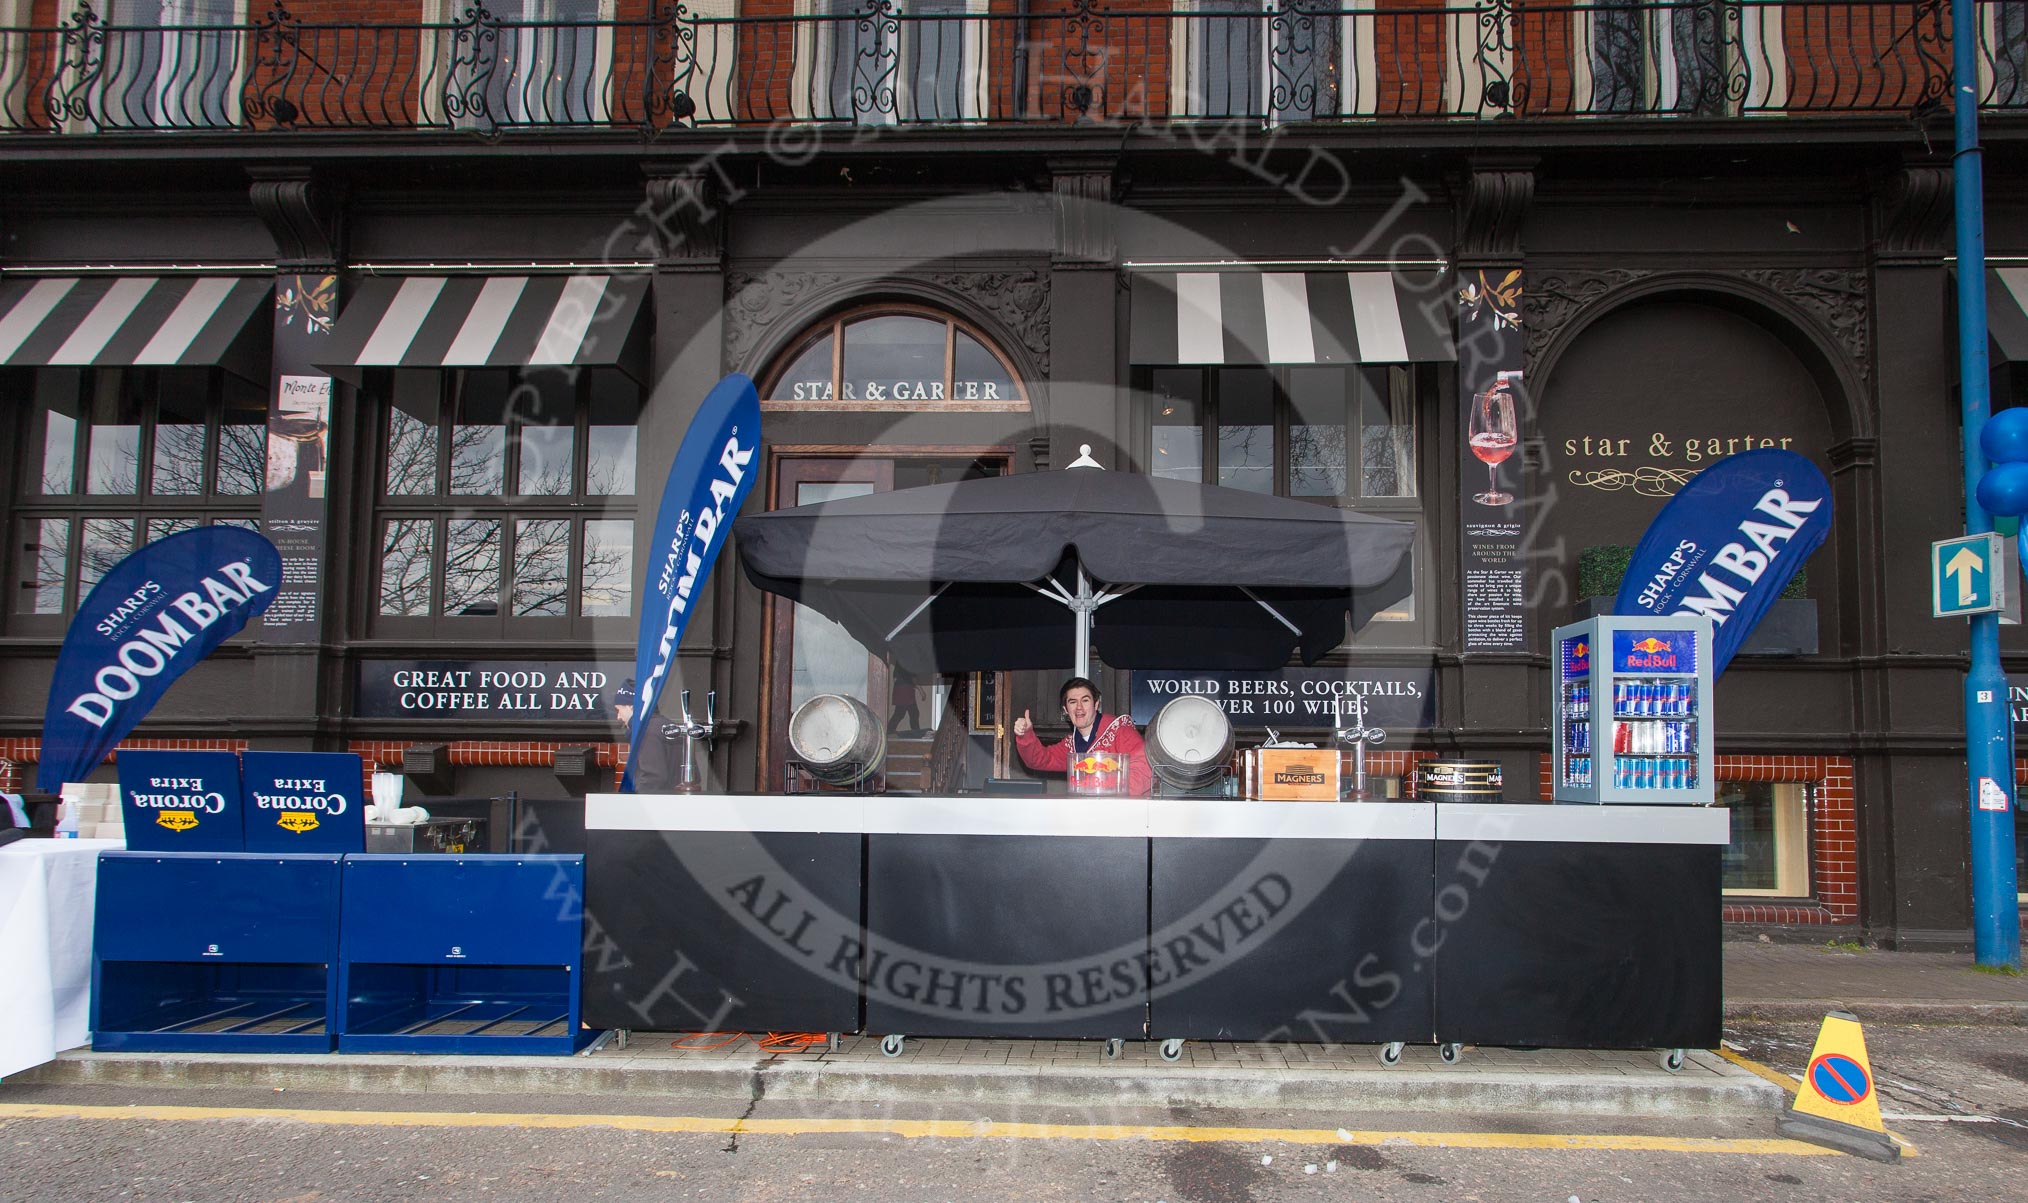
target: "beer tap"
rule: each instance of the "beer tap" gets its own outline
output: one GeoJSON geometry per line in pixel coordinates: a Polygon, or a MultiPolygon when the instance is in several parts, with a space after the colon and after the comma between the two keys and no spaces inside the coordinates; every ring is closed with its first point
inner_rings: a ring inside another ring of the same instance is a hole
{"type": "Polygon", "coordinates": [[[1383,729],[1366,725],[1366,700],[1364,695],[1354,695],[1351,700],[1352,706],[1351,725],[1337,729],[1335,734],[1340,743],[1351,743],[1354,753],[1354,775],[1352,791],[1346,796],[1353,800],[1368,800],[1366,754],[1368,744],[1380,744],[1387,738],[1383,729]]]}
{"type": "Polygon", "coordinates": [[[664,729],[665,736],[672,738],[681,735],[685,741],[677,792],[699,792],[702,787],[701,773],[698,768],[694,751],[696,740],[701,739],[706,741],[708,751],[715,742],[715,690],[706,692],[704,722],[693,720],[691,706],[692,691],[685,689],[679,692],[681,722],[667,725],[664,729]]]}

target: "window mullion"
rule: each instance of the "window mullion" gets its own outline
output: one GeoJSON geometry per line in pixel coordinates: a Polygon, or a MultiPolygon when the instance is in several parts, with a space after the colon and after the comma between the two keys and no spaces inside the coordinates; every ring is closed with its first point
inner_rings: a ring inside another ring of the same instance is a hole
{"type": "Polygon", "coordinates": [[[1270,384],[1273,401],[1272,470],[1273,492],[1276,497],[1289,497],[1290,428],[1292,404],[1289,385],[1289,367],[1283,366],[1270,369],[1270,384]]]}
{"type": "Polygon", "coordinates": [[[1345,466],[1346,481],[1341,503],[1364,500],[1363,410],[1365,401],[1364,388],[1368,385],[1364,367],[1343,368],[1348,374],[1346,394],[1347,403],[1343,417],[1344,424],[1345,466]]]}
{"type": "Polygon", "coordinates": [[[1201,373],[1201,395],[1205,398],[1201,432],[1203,469],[1202,484],[1217,484],[1220,478],[1219,450],[1220,446],[1220,394],[1221,373],[1211,368],[1202,368],[1201,373]]]}

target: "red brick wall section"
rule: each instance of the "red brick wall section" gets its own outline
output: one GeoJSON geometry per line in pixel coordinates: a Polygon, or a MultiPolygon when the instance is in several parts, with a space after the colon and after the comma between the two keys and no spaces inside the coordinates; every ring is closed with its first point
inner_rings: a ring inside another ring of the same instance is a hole
{"type": "MultiPolygon", "coordinates": [[[[552,767],[557,749],[565,745],[553,742],[509,741],[460,741],[447,744],[451,764],[481,767],[552,767]]],[[[413,741],[352,741],[347,750],[360,755],[364,761],[363,771],[369,791],[374,771],[400,771],[404,749],[413,741]]],[[[596,763],[613,768],[615,789],[624,771],[627,747],[618,743],[593,744],[596,763]]],[[[577,742],[567,746],[585,746],[577,742]]]]}
{"type": "MultiPolygon", "coordinates": [[[[495,767],[551,767],[560,744],[552,742],[465,741],[448,744],[452,764],[495,767]]],[[[0,738],[0,757],[14,764],[11,774],[0,774],[0,791],[17,792],[33,778],[27,766],[39,761],[40,742],[39,738],[0,738]]],[[[363,783],[370,792],[372,774],[379,769],[399,771],[403,751],[411,741],[353,741],[346,749],[363,757],[363,783]]],[[[244,739],[129,739],[118,748],[191,751],[246,751],[248,746],[244,739]]],[[[618,744],[593,745],[597,763],[615,768],[615,788],[625,763],[626,746],[618,744]]],[[[117,748],[105,763],[117,762],[117,748]]]]}
{"type": "MultiPolygon", "coordinates": [[[[21,792],[33,785],[33,775],[28,766],[40,761],[40,739],[32,737],[0,738],[0,758],[12,763],[12,769],[0,772],[0,791],[21,792]]],[[[248,748],[244,739],[166,739],[138,738],[124,741],[102,762],[108,764],[116,763],[119,749],[182,751],[222,751],[241,752],[248,748]]]]}
{"type": "MultiPolygon", "coordinates": [[[[1727,901],[1723,907],[1724,922],[1784,925],[1857,923],[1858,911],[1856,809],[1850,758],[1838,756],[1727,755],[1715,757],[1715,770],[1720,781],[1801,783],[1810,789],[1810,900],[1727,901]]],[[[1542,756],[1539,763],[1540,798],[1552,797],[1553,756],[1542,756]]],[[[2016,773],[2028,781],[2028,759],[2018,764],[2016,773]]]]}

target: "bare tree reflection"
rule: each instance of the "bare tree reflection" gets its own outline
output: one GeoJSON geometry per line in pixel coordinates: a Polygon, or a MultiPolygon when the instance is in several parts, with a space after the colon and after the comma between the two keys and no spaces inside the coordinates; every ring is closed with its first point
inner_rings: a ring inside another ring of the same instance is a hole
{"type": "Polygon", "coordinates": [[[385,526],[381,556],[379,613],[388,616],[427,616],[432,612],[431,565],[434,540],[434,523],[427,519],[390,521],[385,526]]]}
{"type": "Polygon", "coordinates": [[[387,495],[429,495],[437,492],[437,427],[435,422],[420,419],[396,408],[392,413],[384,462],[387,495]]]}
{"type": "Polygon", "coordinates": [[[453,519],[447,525],[444,612],[450,614],[494,614],[498,612],[500,580],[501,523],[497,519],[453,519]]]}
{"type": "Polygon", "coordinates": [[[221,426],[215,487],[214,493],[225,496],[257,496],[264,490],[267,452],[265,420],[255,421],[229,421],[221,426]]]}

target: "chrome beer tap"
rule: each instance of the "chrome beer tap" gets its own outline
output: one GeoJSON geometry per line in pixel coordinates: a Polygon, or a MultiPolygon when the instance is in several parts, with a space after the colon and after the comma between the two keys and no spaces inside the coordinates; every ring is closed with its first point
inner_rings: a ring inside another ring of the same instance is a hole
{"type": "Polygon", "coordinates": [[[1364,695],[1354,695],[1351,700],[1352,710],[1351,725],[1337,729],[1335,733],[1341,744],[1351,743],[1354,754],[1354,776],[1352,790],[1345,796],[1352,800],[1368,800],[1366,756],[1366,749],[1369,744],[1379,745],[1387,738],[1383,729],[1366,726],[1366,701],[1364,695]]]}
{"type": "Polygon", "coordinates": [[[707,742],[707,752],[715,739],[715,690],[707,691],[703,723],[693,720],[691,708],[691,691],[685,688],[679,695],[681,722],[667,725],[664,729],[665,735],[671,737],[681,736],[685,740],[677,792],[699,792],[702,788],[702,781],[694,750],[696,741],[701,738],[707,742]]]}

